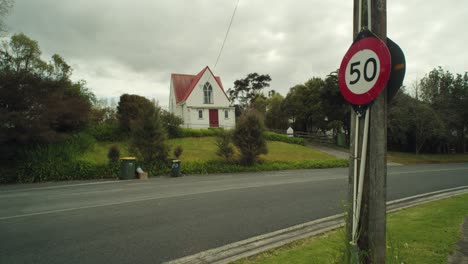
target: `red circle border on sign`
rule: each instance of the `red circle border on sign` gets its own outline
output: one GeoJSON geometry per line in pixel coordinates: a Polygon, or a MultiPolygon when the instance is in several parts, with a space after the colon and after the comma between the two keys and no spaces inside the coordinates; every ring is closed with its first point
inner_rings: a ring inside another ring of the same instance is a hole
{"type": "Polygon", "coordinates": [[[382,91],[385,87],[389,79],[391,71],[391,55],[385,43],[381,40],[375,37],[366,37],[354,43],[346,53],[341,63],[338,77],[338,81],[341,93],[348,102],[355,105],[363,105],[368,104],[374,100],[382,91]],[[368,92],[361,94],[356,94],[350,91],[346,83],[345,76],[346,67],[353,55],[364,49],[368,49],[374,51],[378,57],[380,62],[380,69],[379,76],[375,84],[368,92]]]}

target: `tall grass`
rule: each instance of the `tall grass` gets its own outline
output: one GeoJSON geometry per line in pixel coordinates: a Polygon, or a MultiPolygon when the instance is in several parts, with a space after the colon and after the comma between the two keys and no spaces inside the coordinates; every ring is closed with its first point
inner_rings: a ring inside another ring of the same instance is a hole
{"type": "Polygon", "coordinates": [[[91,179],[115,176],[118,170],[118,167],[105,164],[94,164],[84,161],[78,159],[79,156],[96,143],[96,141],[90,134],[80,133],[73,136],[64,142],[59,143],[38,145],[29,147],[19,151],[19,158],[21,161],[15,173],[16,181],[24,183],[29,182],[54,181],[84,179],[91,179]]]}

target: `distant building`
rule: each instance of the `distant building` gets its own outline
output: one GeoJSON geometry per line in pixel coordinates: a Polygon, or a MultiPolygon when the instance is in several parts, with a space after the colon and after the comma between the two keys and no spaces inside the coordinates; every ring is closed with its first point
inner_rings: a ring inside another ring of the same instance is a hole
{"type": "Polygon", "coordinates": [[[196,75],[181,74],[171,73],[169,107],[169,111],[182,118],[184,122],[183,127],[190,128],[213,128],[220,127],[229,129],[235,127],[235,108],[230,106],[230,102],[224,90],[220,77],[213,74],[210,68],[207,65],[203,70],[196,75]]]}

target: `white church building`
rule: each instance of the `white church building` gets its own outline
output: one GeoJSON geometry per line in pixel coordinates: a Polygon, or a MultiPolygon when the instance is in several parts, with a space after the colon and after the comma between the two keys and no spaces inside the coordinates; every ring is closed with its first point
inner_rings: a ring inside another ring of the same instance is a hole
{"type": "Polygon", "coordinates": [[[230,102],[227,95],[224,90],[220,77],[213,74],[210,68],[207,65],[202,71],[195,75],[183,74],[171,74],[170,88],[169,109],[170,112],[182,118],[184,122],[182,126],[188,128],[223,128],[230,129],[235,127],[235,108],[230,106],[230,102]]]}

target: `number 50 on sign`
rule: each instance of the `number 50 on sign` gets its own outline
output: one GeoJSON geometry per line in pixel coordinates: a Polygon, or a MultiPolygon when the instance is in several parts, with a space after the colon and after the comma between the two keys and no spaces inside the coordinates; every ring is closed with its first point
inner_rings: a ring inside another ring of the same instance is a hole
{"type": "Polygon", "coordinates": [[[355,105],[366,105],[376,98],[385,87],[389,79],[391,70],[391,58],[390,53],[385,43],[376,37],[372,36],[362,37],[359,40],[355,41],[345,55],[342,61],[339,72],[339,81],[340,91],[348,102],[355,105]]]}

